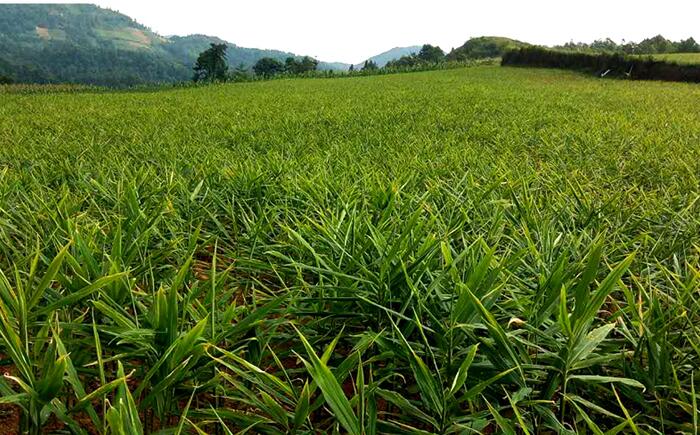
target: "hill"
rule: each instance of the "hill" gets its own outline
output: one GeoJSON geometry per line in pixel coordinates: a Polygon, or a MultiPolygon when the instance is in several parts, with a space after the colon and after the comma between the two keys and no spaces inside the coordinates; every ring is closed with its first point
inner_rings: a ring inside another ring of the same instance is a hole
{"type": "Polygon", "coordinates": [[[490,36],[482,36],[484,37],[471,38],[461,46],[452,50],[447,56],[448,60],[459,61],[473,59],[499,57],[504,53],[509,50],[530,45],[530,44],[509,38],[490,36]]]}
{"type": "MultiPolygon", "coordinates": [[[[204,35],[163,37],[124,14],[92,5],[58,4],[2,4],[0,10],[0,75],[6,75],[18,81],[44,83],[67,82],[119,86],[146,83],[188,80],[191,76],[192,67],[198,54],[213,42],[227,42],[218,38],[204,35]]],[[[233,66],[243,65],[250,68],[261,57],[271,57],[282,60],[295,54],[281,51],[240,47],[228,42],[228,63],[233,66]]],[[[334,68],[333,64],[324,64],[329,68],[334,68]]]]}
{"type": "MultiPolygon", "coordinates": [[[[383,67],[389,62],[400,58],[406,56],[416,53],[420,52],[421,46],[417,44],[416,46],[400,47],[396,47],[367,59],[372,61],[376,63],[379,68],[383,67]]],[[[364,61],[353,66],[356,68],[360,68],[364,65],[364,61]]]]}
{"type": "Polygon", "coordinates": [[[168,41],[125,15],[90,5],[66,5],[62,4],[24,5],[0,4],[0,41],[3,73],[19,81],[46,83],[55,82],[69,82],[110,85],[133,84],[145,82],[185,80],[191,72],[185,62],[175,62],[164,48],[168,41]]]}

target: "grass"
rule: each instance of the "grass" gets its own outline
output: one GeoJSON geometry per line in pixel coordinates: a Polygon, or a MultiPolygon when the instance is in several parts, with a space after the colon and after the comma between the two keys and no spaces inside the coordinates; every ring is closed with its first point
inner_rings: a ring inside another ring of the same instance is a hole
{"type": "Polygon", "coordinates": [[[700,64],[700,53],[671,53],[667,54],[660,54],[652,56],[657,59],[672,62],[676,62],[682,64],[700,64]]]}
{"type": "Polygon", "coordinates": [[[596,80],[563,71],[486,67],[332,80],[280,80],[153,92],[0,94],[0,335],[5,376],[0,382],[5,426],[35,433],[61,426],[75,433],[423,433],[697,433],[696,382],[700,348],[698,295],[700,251],[700,87],[684,84],[596,80]]]}

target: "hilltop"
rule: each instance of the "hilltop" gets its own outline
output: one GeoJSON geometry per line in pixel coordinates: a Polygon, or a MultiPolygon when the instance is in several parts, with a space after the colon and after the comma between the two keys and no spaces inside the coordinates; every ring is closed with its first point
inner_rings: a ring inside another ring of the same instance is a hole
{"type": "Polygon", "coordinates": [[[530,45],[530,44],[520,41],[504,37],[490,36],[483,36],[469,39],[461,46],[452,50],[447,56],[448,60],[460,61],[468,59],[475,59],[499,57],[509,50],[515,49],[530,45]]]}

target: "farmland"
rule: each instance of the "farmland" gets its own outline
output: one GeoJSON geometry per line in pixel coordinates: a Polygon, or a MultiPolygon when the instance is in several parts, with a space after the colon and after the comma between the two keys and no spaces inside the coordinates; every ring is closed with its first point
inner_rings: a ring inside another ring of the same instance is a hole
{"type": "Polygon", "coordinates": [[[676,62],[682,64],[700,64],[700,53],[669,53],[667,54],[659,54],[652,56],[656,59],[672,62],[676,62]]]}
{"type": "Polygon", "coordinates": [[[10,431],[63,427],[76,433],[139,433],[169,429],[171,433],[531,433],[657,433],[698,432],[697,381],[700,362],[700,86],[686,84],[595,79],[564,71],[484,66],[465,69],[338,79],[294,79],[142,92],[0,93],[0,354],[5,376],[0,382],[2,420],[10,431]]]}

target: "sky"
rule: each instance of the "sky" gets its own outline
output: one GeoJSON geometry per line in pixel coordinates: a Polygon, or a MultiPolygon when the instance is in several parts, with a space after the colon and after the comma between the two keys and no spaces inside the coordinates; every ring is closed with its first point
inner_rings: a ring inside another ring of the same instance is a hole
{"type": "Polygon", "coordinates": [[[617,40],[637,41],[660,33],[673,41],[691,36],[700,42],[700,0],[528,0],[491,0],[469,1],[445,0],[269,0],[223,1],[201,0],[191,1],[141,0],[94,0],[98,5],[122,12],[163,35],[184,35],[198,33],[216,36],[240,46],[283,50],[302,55],[311,55],[321,60],[357,63],[391,48],[429,43],[438,45],[446,51],[459,46],[471,37],[487,35],[509,37],[532,43],[546,45],[561,44],[572,40],[587,42],[607,37],[617,40]]]}

